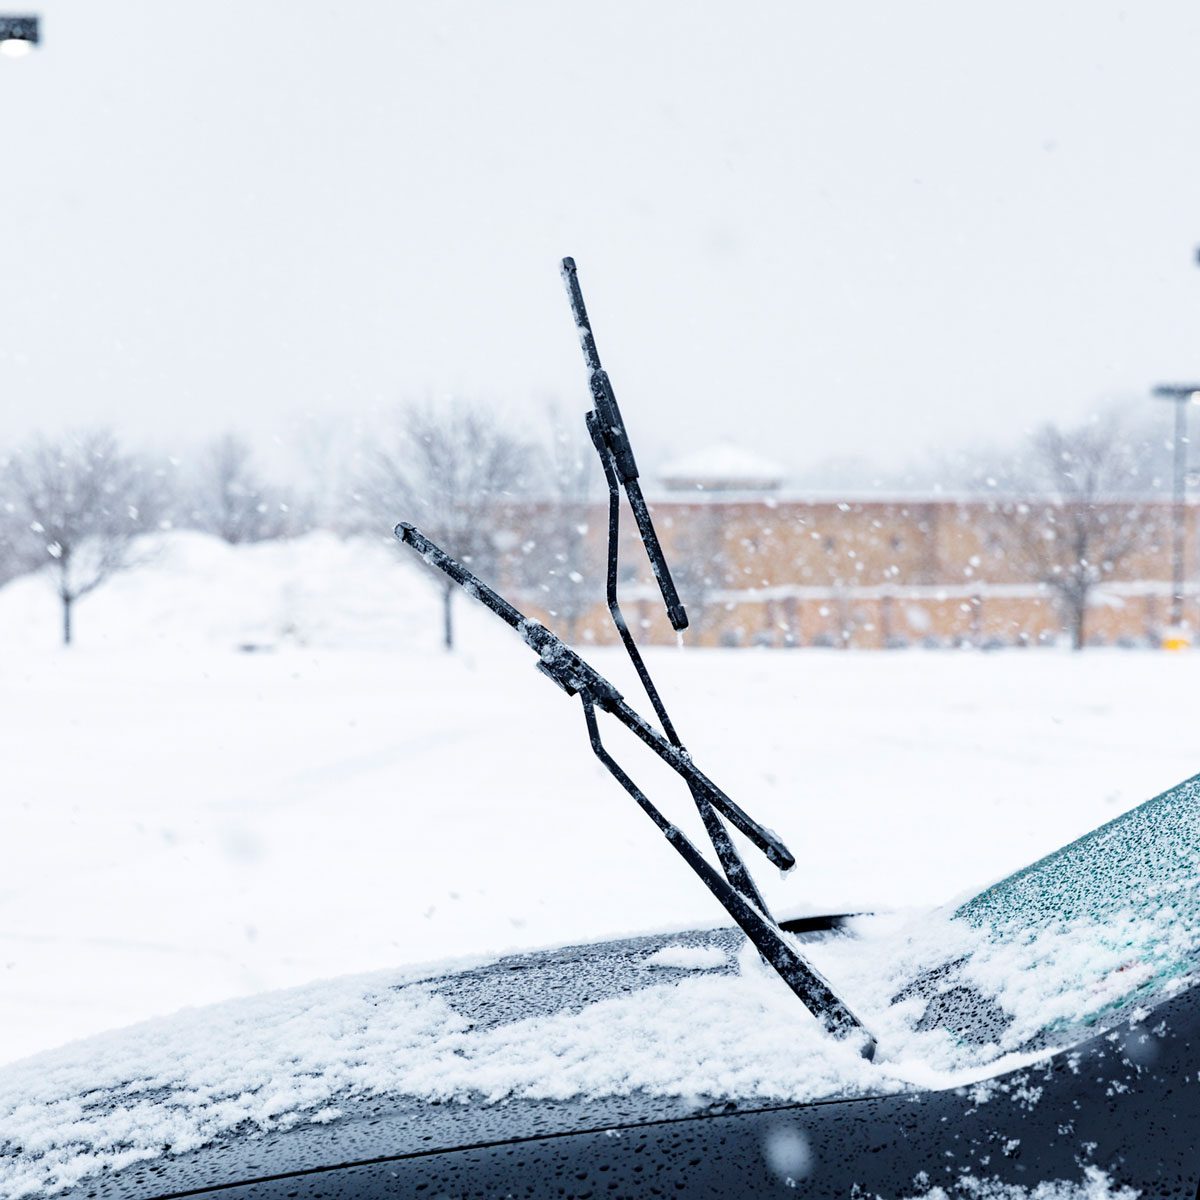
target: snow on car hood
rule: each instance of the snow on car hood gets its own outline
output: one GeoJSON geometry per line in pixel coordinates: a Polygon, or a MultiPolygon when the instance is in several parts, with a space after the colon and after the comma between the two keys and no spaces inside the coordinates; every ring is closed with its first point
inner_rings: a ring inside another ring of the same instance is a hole
{"type": "MultiPolygon", "coordinates": [[[[343,979],[185,1012],[78,1042],[0,1069],[0,1195],[14,1197],[63,1189],[86,1177],[161,1156],[185,1154],[224,1136],[336,1122],[364,1097],[387,1095],[486,1105],[513,1099],[554,1101],[632,1095],[681,1098],[700,1108],[715,1098],[754,1102],[796,1102],[960,1084],[997,1070],[998,1047],[964,1047],[941,1030],[921,1031],[914,1026],[920,1000],[889,1001],[897,980],[870,980],[869,961],[907,968],[909,960],[894,947],[938,942],[925,919],[920,938],[888,921],[866,922],[859,936],[816,946],[823,968],[857,975],[853,997],[880,1037],[881,1060],[869,1065],[855,1046],[829,1037],[735,931],[721,930],[517,956],[482,967],[414,979],[387,972],[343,979]]],[[[951,925],[940,916],[941,946],[951,925]]]]}
{"type": "Polygon", "coordinates": [[[803,948],[878,1037],[877,1062],[863,1062],[855,1045],[829,1037],[734,929],[650,937],[512,957],[465,969],[360,976],[193,1010],[76,1043],[0,1068],[0,1195],[10,1197],[59,1190],[100,1171],[197,1149],[225,1136],[336,1122],[364,1097],[389,1096],[487,1106],[508,1100],[562,1101],[622,1096],[670,1097],[700,1106],[721,1099],[778,1104],[978,1082],[1115,1023],[1192,984],[1199,943],[1200,788],[1193,779],[955,909],[856,922],[853,936],[832,936],[803,948]]]}
{"type": "Polygon", "coordinates": [[[740,936],[720,931],[687,939],[645,939],[547,956],[524,955],[481,969],[412,981],[387,973],[349,978],[194,1010],[76,1043],[0,1069],[0,1196],[61,1189],[99,1170],[195,1149],[232,1130],[273,1130],[304,1122],[335,1122],[356,1096],[384,1094],[488,1103],[511,1097],[552,1099],[643,1091],[662,1096],[812,1099],[846,1091],[895,1090],[903,1081],[862,1061],[856,1049],[830,1039],[756,958],[735,959],[740,936]],[[625,977],[616,995],[606,984],[617,958],[625,977]],[[506,1012],[488,1014],[495,993],[506,1012]],[[579,1003],[588,980],[596,999],[579,1003]]]}

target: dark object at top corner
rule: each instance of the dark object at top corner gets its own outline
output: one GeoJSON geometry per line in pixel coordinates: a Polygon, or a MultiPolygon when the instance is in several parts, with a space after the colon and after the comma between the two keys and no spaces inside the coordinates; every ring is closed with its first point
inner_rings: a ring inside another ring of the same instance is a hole
{"type": "Polygon", "coordinates": [[[37,45],[40,41],[40,20],[38,16],[32,15],[0,15],[0,41],[22,41],[37,45]]]}

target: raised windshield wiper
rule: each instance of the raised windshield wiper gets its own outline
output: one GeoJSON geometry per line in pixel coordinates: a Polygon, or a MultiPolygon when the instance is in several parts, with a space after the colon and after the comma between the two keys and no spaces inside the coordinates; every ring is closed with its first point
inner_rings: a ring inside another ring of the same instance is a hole
{"type": "MultiPolygon", "coordinates": [[[[637,479],[636,465],[608,374],[602,368],[583,298],[573,258],[564,258],[561,268],[589,375],[594,407],[585,417],[586,426],[601,463],[608,490],[608,523],[606,600],[611,619],[668,740],[682,751],[683,746],[621,612],[617,592],[620,514],[620,486],[624,486],[653,571],[657,579],[672,626],[678,631],[686,627],[689,620],[677,593],[637,479]]],[[[729,883],[768,919],[773,919],[751,875],[704,791],[689,782],[692,796],[729,883]]]]}
{"type": "Polygon", "coordinates": [[[792,991],[828,1029],[838,1035],[860,1038],[864,1057],[873,1059],[876,1041],[818,971],[790,943],[770,913],[721,819],[725,819],[780,868],[788,871],[796,861],[778,837],[749,816],[698,768],[680,741],[621,612],[617,597],[620,487],[625,489],[674,629],[686,628],[687,616],[676,591],[637,479],[636,465],[608,377],[600,365],[572,259],[563,260],[563,272],[589,372],[594,407],[585,420],[601,462],[609,492],[607,602],[614,624],[664,730],[657,730],[630,706],[615,686],[546,627],[523,614],[407,522],[396,525],[396,536],[512,627],[539,656],[538,668],[569,695],[580,697],[592,751],[658,827],[792,991]],[[603,745],[596,711],[612,715],[686,781],[721,863],[724,877],[638,787],[603,745]]]}
{"type": "MultiPolygon", "coordinates": [[[[602,368],[578,279],[575,261],[569,257],[562,259],[561,272],[568,294],[588,372],[594,407],[587,417],[587,427],[599,454],[611,489],[615,486],[614,477],[624,488],[661,593],[672,628],[680,632],[688,626],[688,618],[680,600],[651,520],[650,514],[640,487],[634,455],[607,372],[602,368]]],[[[616,548],[610,542],[610,557],[616,548]]]]}

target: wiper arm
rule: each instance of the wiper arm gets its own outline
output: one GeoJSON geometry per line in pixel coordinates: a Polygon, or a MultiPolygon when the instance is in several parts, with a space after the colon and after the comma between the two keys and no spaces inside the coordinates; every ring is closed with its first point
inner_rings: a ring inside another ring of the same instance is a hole
{"type": "Polygon", "coordinates": [[[695,766],[689,754],[654,729],[626,701],[615,686],[538,621],[530,619],[407,522],[396,526],[396,538],[414,548],[429,565],[439,570],[512,627],[539,657],[538,668],[570,696],[580,696],[592,751],[646,813],[794,993],[831,1033],[862,1038],[862,1054],[869,1059],[874,1057],[875,1040],[819,972],[786,941],[778,926],[715,870],[680,829],[667,820],[610,755],[601,738],[595,710],[599,709],[623,724],[781,868],[790,869],[795,860],[775,834],[758,824],[695,766]]]}
{"type": "Polygon", "coordinates": [[[796,862],[776,834],[757,823],[696,767],[687,753],[667,740],[629,705],[615,686],[541,623],[523,614],[410,524],[400,523],[395,530],[396,537],[416,550],[428,564],[441,571],[516,631],[529,646],[539,654],[538,668],[570,695],[589,694],[593,703],[614,716],[684,779],[695,783],[718,811],[746,836],[780,869],[789,870],[796,862]]]}

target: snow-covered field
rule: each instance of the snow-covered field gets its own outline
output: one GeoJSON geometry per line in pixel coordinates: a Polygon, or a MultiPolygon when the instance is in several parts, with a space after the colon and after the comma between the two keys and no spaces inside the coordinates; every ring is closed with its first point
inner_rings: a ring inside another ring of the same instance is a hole
{"type": "MultiPolygon", "coordinates": [[[[640,930],[722,923],[725,915],[588,751],[578,707],[536,673],[531,653],[491,615],[458,603],[461,650],[449,657],[437,647],[438,598],[419,572],[387,546],[347,545],[327,537],[235,550],[199,536],[174,536],[145,564],[78,605],[76,648],[57,649],[55,603],[40,579],[0,588],[0,781],[0,1062],[111,1026],[195,1004],[350,972],[640,930]]],[[[800,863],[786,882],[765,866],[760,875],[770,901],[785,913],[927,905],[975,888],[1200,770],[1200,737],[1192,709],[1200,657],[1135,652],[867,653],[665,650],[647,655],[679,728],[703,769],[789,842],[800,863]]],[[[698,825],[681,785],[615,727],[609,745],[673,816],[690,829],[698,825]]],[[[641,705],[619,654],[603,650],[593,659],[641,705]]]]}

